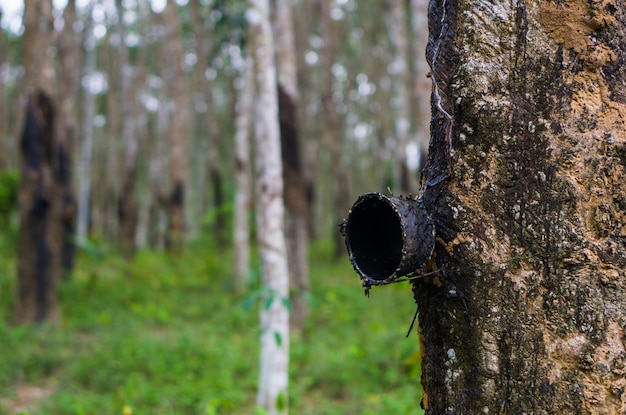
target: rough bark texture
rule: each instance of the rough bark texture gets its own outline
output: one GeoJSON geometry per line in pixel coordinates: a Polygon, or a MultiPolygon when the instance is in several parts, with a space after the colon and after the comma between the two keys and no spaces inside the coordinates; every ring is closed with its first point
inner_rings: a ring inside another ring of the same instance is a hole
{"type": "Polygon", "coordinates": [[[255,152],[258,243],[263,270],[263,280],[264,300],[260,310],[261,341],[260,374],[257,403],[271,415],[284,414],[288,413],[289,317],[288,303],[289,295],[289,281],[284,226],[283,182],[278,111],[276,72],[273,37],[269,14],[269,0],[248,0],[247,21],[249,25],[248,44],[252,49],[255,65],[257,96],[255,132],[255,152]]]}
{"type": "Polygon", "coordinates": [[[22,177],[19,190],[20,224],[18,247],[17,294],[14,318],[15,323],[54,321],[58,319],[57,295],[56,290],[61,263],[61,231],[60,210],[62,201],[58,177],[59,173],[57,152],[58,148],[54,134],[55,109],[51,98],[41,91],[36,91],[29,101],[20,146],[22,162],[22,177]]]}
{"type": "Polygon", "coordinates": [[[439,276],[416,283],[414,292],[420,309],[419,323],[423,347],[424,406],[427,414],[626,414],[626,271],[626,196],[623,183],[626,166],[626,87],[626,9],[623,2],[567,0],[562,2],[432,0],[429,9],[430,37],[427,53],[433,76],[433,104],[432,135],[428,165],[424,171],[423,200],[436,221],[438,239],[433,266],[440,269],[439,276]]]}

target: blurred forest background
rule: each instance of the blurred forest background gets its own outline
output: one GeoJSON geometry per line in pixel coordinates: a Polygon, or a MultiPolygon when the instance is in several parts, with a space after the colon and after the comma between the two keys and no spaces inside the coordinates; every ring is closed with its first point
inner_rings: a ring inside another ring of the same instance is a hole
{"type": "MultiPolygon", "coordinates": [[[[263,413],[254,404],[258,361],[260,261],[255,250],[242,259],[242,244],[255,244],[253,152],[263,152],[249,140],[257,122],[247,46],[246,1],[218,0],[177,1],[117,0],[24,1],[0,0],[0,294],[0,414],[263,413]],[[38,318],[20,304],[19,271],[35,265],[20,229],[20,210],[28,194],[53,193],[63,220],[55,232],[60,257],[59,310],[51,325],[14,325],[38,318]],[[28,134],[29,116],[44,123],[53,116],[55,156],[48,161],[57,178],[37,184],[23,173],[29,162],[28,146],[20,142],[28,134]]],[[[426,4],[423,0],[294,0],[292,26],[297,104],[286,121],[283,98],[280,102],[286,209],[305,218],[306,280],[293,291],[304,311],[292,334],[289,401],[293,414],[420,413],[419,352],[416,338],[403,339],[415,309],[407,286],[376,289],[368,302],[344,254],[337,227],[358,194],[373,190],[416,194],[419,188],[419,169],[429,137],[430,87],[424,55],[427,33],[426,4]],[[285,124],[295,129],[290,139],[285,138],[285,124]]]]}

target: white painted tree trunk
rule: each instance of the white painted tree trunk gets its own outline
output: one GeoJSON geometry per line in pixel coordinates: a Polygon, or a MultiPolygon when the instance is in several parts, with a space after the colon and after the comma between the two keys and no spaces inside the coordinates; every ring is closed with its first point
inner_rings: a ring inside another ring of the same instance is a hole
{"type": "Polygon", "coordinates": [[[248,44],[254,57],[258,100],[255,127],[255,145],[258,242],[263,270],[263,282],[265,297],[261,304],[260,316],[261,332],[260,374],[257,404],[267,411],[269,415],[287,414],[287,398],[289,351],[289,319],[288,302],[289,286],[284,227],[283,184],[277,94],[277,88],[273,38],[270,21],[268,0],[248,0],[247,21],[249,25],[249,35],[248,44]]]}
{"type": "Polygon", "coordinates": [[[246,288],[250,267],[249,212],[251,207],[251,199],[252,187],[251,183],[250,148],[249,138],[252,114],[252,102],[254,98],[254,71],[252,59],[248,58],[243,76],[244,83],[239,92],[236,112],[235,153],[235,179],[236,185],[234,223],[235,288],[238,293],[244,292],[246,288]]]}

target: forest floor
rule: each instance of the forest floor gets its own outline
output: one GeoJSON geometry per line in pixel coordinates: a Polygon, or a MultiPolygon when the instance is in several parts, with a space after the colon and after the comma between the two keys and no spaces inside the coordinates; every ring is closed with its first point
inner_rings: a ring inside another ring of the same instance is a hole
{"type": "MultiPolygon", "coordinates": [[[[168,414],[199,415],[224,414],[263,414],[254,406],[258,371],[258,308],[259,264],[251,276],[251,292],[244,296],[233,294],[231,252],[218,250],[210,243],[197,242],[179,257],[148,251],[141,252],[128,263],[111,248],[95,246],[80,253],[73,277],[60,286],[62,321],[58,326],[47,325],[14,327],[9,324],[14,298],[15,260],[4,243],[0,254],[0,415],[168,414]]],[[[405,339],[415,308],[408,284],[373,289],[369,299],[364,296],[358,279],[347,259],[332,261],[329,244],[318,244],[311,249],[311,313],[303,333],[291,336],[291,351],[289,402],[291,415],[372,414],[420,414],[419,404],[421,396],[418,341],[415,332],[405,339]]]]}

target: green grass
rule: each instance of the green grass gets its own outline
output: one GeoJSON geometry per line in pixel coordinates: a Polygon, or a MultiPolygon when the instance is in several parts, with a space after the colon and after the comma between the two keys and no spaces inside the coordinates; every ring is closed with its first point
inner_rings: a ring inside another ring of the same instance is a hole
{"type": "MultiPolygon", "coordinates": [[[[9,413],[6,407],[25,385],[36,386],[52,392],[27,414],[61,415],[96,414],[259,414],[254,405],[258,372],[258,305],[251,300],[259,282],[254,280],[250,295],[238,297],[232,292],[231,269],[232,255],[228,252],[218,252],[209,244],[196,243],[180,258],[153,252],[140,252],[132,262],[126,263],[112,252],[81,256],[72,280],[59,287],[63,321],[56,327],[46,325],[15,327],[9,325],[14,289],[14,257],[5,251],[0,259],[0,397],[0,414],[9,413]]],[[[419,414],[420,400],[418,342],[415,335],[405,338],[415,308],[408,285],[374,288],[369,299],[364,296],[359,280],[347,261],[332,262],[328,245],[322,244],[311,248],[311,314],[303,333],[292,337],[291,348],[289,403],[291,414],[419,414]]]]}

